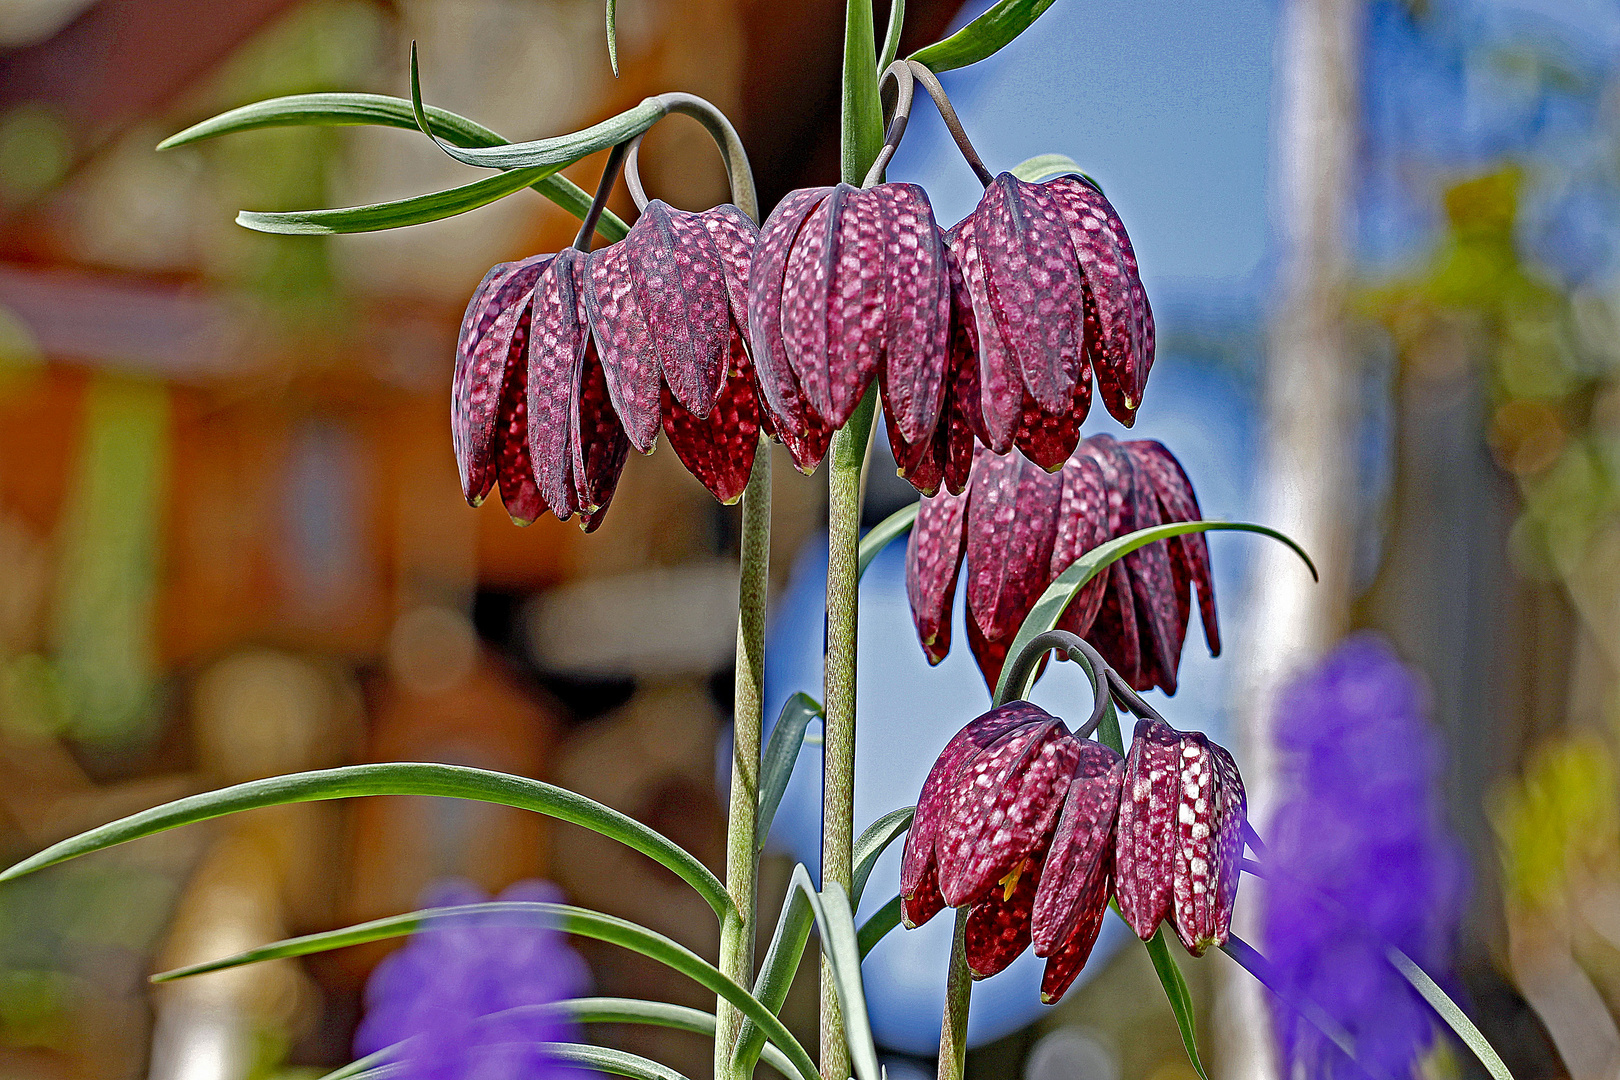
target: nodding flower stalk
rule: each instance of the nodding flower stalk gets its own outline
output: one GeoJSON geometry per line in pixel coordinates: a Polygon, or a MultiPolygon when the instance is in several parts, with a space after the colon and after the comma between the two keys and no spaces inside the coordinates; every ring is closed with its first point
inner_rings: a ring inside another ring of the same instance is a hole
{"type": "MultiPolygon", "coordinates": [[[[726,887],[735,905],[722,922],[718,968],[736,983],[752,984],[757,912],[757,816],[762,739],[763,645],[769,562],[771,502],[771,466],[769,442],[757,424],[757,415],[751,428],[756,440],[742,499],[738,622],[734,692],[734,734],[726,851],[726,887]]],[[[670,112],[679,112],[699,120],[710,131],[722,153],[728,173],[733,206],[755,224],[759,215],[754,180],[741,142],[730,120],[708,101],[682,92],[659,97],[670,112]]],[[[639,211],[664,229],[679,230],[684,215],[646,197],[637,166],[640,134],[628,143],[625,180],[639,211]]],[[[719,1080],[733,1073],[732,1049],[744,1020],[736,1007],[722,997],[717,1001],[713,1075],[719,1080]]],[[[734,363],[729,377],[740,389],[738,400],[753,400],[751,369],[734,363]]],[[[665,410],[665,428],[680,453],[682,446],[665,410]]],[[[729,411],[728,391],[723,390],[715,409],[729,411]]],[[[745,311],[739,296],[731,305],[745,311]]]]}

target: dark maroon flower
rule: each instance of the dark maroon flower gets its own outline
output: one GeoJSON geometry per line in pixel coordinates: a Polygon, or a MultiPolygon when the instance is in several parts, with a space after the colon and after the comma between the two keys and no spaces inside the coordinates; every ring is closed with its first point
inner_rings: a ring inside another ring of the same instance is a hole
{"type": "Polygon", "coordinates": [[[981,441],[999,454],[1015,446],[1044,468],[1058,469],[1080,440],[1079,425],[1090,409],[1093,368],[1105,406],[1122,424],[1132,424],[1154,358],[1153,318],[1129,239],[1114,208],[1096,187],[1076,175],[1062,176],[1036,185],[1003,172],[990,184],[975,211],[947,233],[951,249],[960,264],[972,305],[979,368],[981,441]]]}
{"type": "MultiPolygon", "coordinates": [[[[945,492],[924,499],[908,545],[907,584],[915,625],[930,663],[937,663],[950,651],[950,614],[959,570],[966,557],[968,642],[989,686],[995,685],[1016,631],[1049,583],[1086,552],[1115,537],[1158,524],[1202,518],[1192,486],[1174,456],[1155,440],[1120,442],[1105,434],[1082,441],[1057,473],[1048,473],[1020,454],[977,453],[966,490],[958,496],[945,492]]],[[[1147,545],[1117,561],[1085,587],[1068,608],[1057,627],[1086,637],[1136,690],[1157,686],[1173,694],[1196,583],[1204,633],[1212,655],[1219,654],[1220,642],[1207,545],[1202,534],[1190,534],[1147,545]]]]}
{"type": "Polygon", "coordinates": [[[902,916],[908,928],[920,925],[948,906],[970,908],[963,941],[969,970],[978,979],[1000,972],[1035,940],[1037,954],[1049,957],[1042,998],[1054,1002],[1073,981],[1090,953],[1106,906],[1112,851],[1111,835],[1124,767],[1119,755],[1097,743],[1073,737],[1062,721],[1023,700],[985,713],[958,733],[944,749],[926,780],[903,854],[901,877],[902,916]]]}
{"type": "Polygon", "coordinates": [[[571,248],[558,255],[543,255],[494,267],[476,290],[462,323],[452,395],[453,436],[464,495],[477,506],[498,483],[503,503],[516,522],[527,525],[548,509],[563,521],[578,512],[587,531],[596,528],[611,498],[629,446],[622,427],[608,402],[604,375],[591,340],[581,296],[584,253],[571,248]]]}
{"type": "Polygon", "coordinates": [[[1194,957],[1227,941],[1243,846],[1242,831],[1246,813],[1246,798],[1241,778],[1231,754],[1199,732],[1180,732],[1160,720],[1140,719],[1126,763],[1115,841],[1115,892],[1122,917],[1143,940],[1149,939],[1168,915],[1184,945],[1194,957]]]}
{"type": "Polygon", "coordinates": [[[740,498],[752,466],[761,420],[747,340],[746,280],[758,228],[739,208],[726,204],[698,213],[683,212],[655,199],[647,205],[624,240],[594,252],[587,258],[585,303],[612,402],[633,448],[650,454],[661,427],[683,464],[723,503],[740,498]]]}
{"type": "Polygon", "coordinates": [[[945,395],[950,336],[951,288],[944,247],[925,191],[913,184],[886,183],[862,190],[847,184],[794,191],[781,201],[764,224],[749,276],[749,322],[760,387],[772,425],[802,470],[812,470],[825,453],[833,431],[845,423],[874,378],[879,380],[890,420],[907,446],[928,446],[933,440],[945,395]]]}

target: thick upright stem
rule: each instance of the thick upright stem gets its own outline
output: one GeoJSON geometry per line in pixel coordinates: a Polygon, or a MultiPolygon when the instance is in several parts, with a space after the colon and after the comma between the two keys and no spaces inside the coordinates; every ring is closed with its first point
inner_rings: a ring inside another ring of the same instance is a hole
{"type": "Polygon", "coordinates": [[[972,981],[965,955],[964,940],[969,909],[964,907],[957,910],[946,989],[946,1000],[941,1032],[937,1074],[938,1080],[960,1080],[964,1077],[968,1018],[972,981]]]}
{"type": "MultiPolygon", "coordinates": [[[[727,837],[726,886],[736,908],[722,923],[718,968],[732,980],[746,986],[752,985],[757,908],[757,808],[762,739],[763,645],[768,576],[771,510],[771,461],[769,441],[759,441],[751,473],[742,503],[741,565],[739,581],[739,616],[735,663],[733,756],[727,837]]],[[[732,1073],[732,1048],[744,1019],[733,1004],[721,999],[717,1001],[714,1070],[716,1080],[731,1076],[746,1078],[746,1072],[732,1073]]]]}
{"type": "MultiPolygon", "coordinates": [[[[826,651],[824,673],[824,740],[822,885],[834,880],[849,889],[852,874],[857,602],[859,530],[864,489],[864,466],[876,408],[877,388],[874,384],[832,442],[829,460],[829,558],[826,601],[826,651]]],[[[872,0],[847,0],[841,112],[841,180],[859,186],[879,154],[883,138],[872,0]]],[[[849,1080],[850,1060],[831,967],[822,956],[820,996],[820,1064],[823,1080],[849,1080]]]]}
{"type": "MultiPolygon", "coordinates": [[[[829,558],[826,599],[826,649],[824,673],[824,739],[822,885],[835,881],[848,890],[851,884],[852,870],[856,679],[858,552],[864,466],[876,408],[877,388],[872,386],[844,427],[834,437],[829,458],[829,558]]],[[[850,1060],[830,966],[823,958],[821,990],[821,1065],[823,1080],[848,1080],[850,1060]]]]}

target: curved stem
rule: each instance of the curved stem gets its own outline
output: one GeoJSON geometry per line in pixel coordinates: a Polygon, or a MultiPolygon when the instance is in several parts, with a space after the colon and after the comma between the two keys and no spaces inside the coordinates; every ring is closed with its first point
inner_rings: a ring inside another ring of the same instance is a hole
{"type": "Polygon", "coordinates": [[[573,245],[577,250],[588,251],[598,221],[606,207],[607,201],[620,170],[626,151],[627,143],[618,143],[611,148],[591,206],[582,220],[582,225],[573,245]]]}
{"type": "MultiPolygon", "coordinates": [[[[735,666],[733,759],[726,848],[726,887],[735,907],[722,921],[718,968],[728,977],[746,986],[752,984],[757,916],[757,820],[762,736],[763,646],[768,581],[771,509],[771,470],[770,443],[762,438],[757,444],[750,478],[743,497],[738,629],[735,666]]],[[[715,1080],[746,1080],[748,1070],[734,1068],[732,1048],[745,1020],[740,1010],[722,997],[717,1001],[714,1070],[715,1080]]]]}
{"type": "Polygon", "coordinates": [[[680,113],[698,120],[710,132],[721,152],[728,174],[733,203],[756,222],[760,219],[759,209],[753,176],[744,147],[732,123],[719,108],[703,98],[685,92],[672,92],[658,95],[651,99],[663,106],[668,113],[680,113]]]}
{"type": "Polygon", "coordinates": [[[993,176],[988,170],[973,147],[939,80],[927,67],[916,61],[907,61],[908,66],[933,100],[947,128],[960,151],[984,187],[988,187],[993,180],[993,176]]]}
{"type": "Polygon", "coordinates": [[[942,1021],[937,1076],[939,1080],[964,1080],[968,1019],[972,982],[965,955],[965,932],[969,909],[965,907],[957,909],[947,981],[945,1009],[942,1021]]]}
{"type": "Polygon", "coordinates": [[[886,132],[883,145],[863,181],[863,188],[869,188],[882,181],[887,166],[898,147],[907,125],[913,102],[915,79],[905,61],[896,61],[886,68],[880,82],[880,90],[891,78],[895,80],[897,89],[896,104],[886,132]]]}
{"type": "Polygon", "coordinates": [[[1097,729],[1109,704],[1109,683],[1118,677],[1092,646],[1077,635],[1064,630],[1051,630],[1034,637],[1012,661],[1011,675],[1005,682],[1005,698],[999,696],[993,703],[999,707],[1026,694],[1035,668],[1048,651],[1060,648],[1083,667],[1091,681],[1094,697],[1093,711],[1085,723],[1076,733],[1077,738],[1087,738],[1097,729]]]}
{"type": "Polygon", "coordinates": [[[1113,692],[1124,704],[1129,711],[1139,717],[1163,722],[1163,717],[1132,689],[1117,672],[1110,668],[1108,672],[1109,682],[1113,692]]]}
{"type": "Polygon", "coordinates": [[[645,210],[649,201],[639,174],[639,148],[645,132],[636,136],[628,142],[624,168],[624,176],[627,189],[638,212],[645,210]]]}

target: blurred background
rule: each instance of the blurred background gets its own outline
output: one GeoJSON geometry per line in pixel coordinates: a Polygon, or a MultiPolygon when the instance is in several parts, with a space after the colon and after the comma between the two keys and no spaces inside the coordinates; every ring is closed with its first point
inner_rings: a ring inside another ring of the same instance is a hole
{"type": "MultiPolygon", "coordinates": [[[[408,131],[269,130],[157,155],[159,139],[214,112],[268,96],[328,89],[403,93],[409,42],[421,43],[425,97],[517,139],[574,130],[669,88],[708,96],[737,120],[768,206],[792,187],[835,180],[842,5],[831,0],[621,0],[619,80],[610,75],[599,0],[0,0],[0,860],[179,795],[274,773],[360,761],[435,760],[499,769],[564,784],[640,818],[720,868],[738,514],[716,505],[667,451],[631,461],[604,527],[589,537],[548,517],[525,529],[460,499],[446,413],[456,327],[468,295],[491,263],[567,245],[577,225],[531,191],[432,226],[336,239],[267,237],[235,226],[235,211],[363,204],[467,182],[469,172],[408,131]]],[[[1445,976],[1521,1080],[1620,1076],[1620,268],[1620,8],[1595,0],[1202,0],[1174,5],[1058,0],[1029,33],[992,60],[944,79],[993,170],[1048,151],[1071,155],[1102,182],[1130,229],[1159,321],[1160,358],[1137,432],[1164,440],[1187,466],[1209,516],[1260,520],[1298,535],[1325,569],[1321,587],[1247,538],[1212,538],[1228,652],[1216,662],[1190,643],[1170,721],[1215,732],[1238,750],[1260,829],[1289,794],[1282,688],[1352,630],[1381,631],[1423,685],[1445,821],[1469,864],[1445,976]]],[[[659,867],[585,831],[483,804],[397,798],[288,807],[171,832],[0,888],[0,1077],[225,1080],[316,1075],[347,1060],[378,945],[148,989],[150,971],[409,908],[437,881],[466,878],[489,894],[531,877],[712,953],[718,935],[707,907],[659,867]]],[[[1029,959],[976,990],[973,1075],[1038,1080],[1188,1080],[1192,1075],[1144,954],[1113,937],[1059,1008],[1034,1005],[1029,959]]],[[[860,824],[913,799],[934,753],[989,700],[964,647],[930,670],[912,640],[896,546],[863,586],[860,824]]],[[[819,696],[825,486],[776,462],[768,712],[795,689],[819,696]]],[[[891,1077],[932,1075],[943,921],[883,943],[865,969],[891,1077]]],[[[1279,1076],[1263,1002],[1224,958],[1182,961],[1221,1077],[1279,1076]]],[[[698,125],[677,118],[650,133],[641,161],[651,193],[693,210],[726,198],[719,158],[698,125]]],[[[978,189],[925,105],[889,173],[927,185],[943,224],[967,214],[978,189]]],[[[796,859],[815,864],[819,764],[809,748],[783,806],[762,876],[770,913],[796,859]]],[[[622,951],[580,942],[597,991],[713,1006],[705,993],[622,951]]],[[[628,1026],[592,1035],[706,1077],[710,1050],[696,1037],[628,1026]]],[[[910,0],[904,49],[919,48],[986,5],[910,0]]],[[[867,503],[872,523],[913,497],[877,446],[867,503]]],[[[784,1016],[808,1040],[814,1031],[814,971],[807,963],[784,1016]]],[[[1056,710],[1079,692],[1072,672],[1054,672],[1039,693],[1056,710]]],[[[1473,1067],[1440,1043],[1421,1068],[1448,1077],[1473,1067]]],[[[599,162],[569,172],[591,187],[599,162]]]]}

